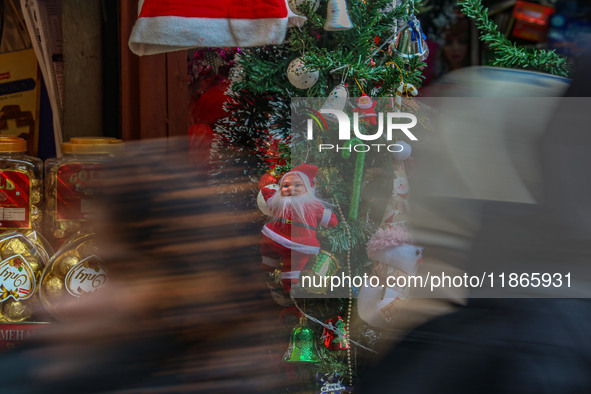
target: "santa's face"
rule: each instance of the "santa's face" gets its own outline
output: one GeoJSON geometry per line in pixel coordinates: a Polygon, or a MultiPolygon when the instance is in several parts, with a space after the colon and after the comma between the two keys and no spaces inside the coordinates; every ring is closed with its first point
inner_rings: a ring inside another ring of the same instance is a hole
{"type": "Polygon", "coordinates": [[[306,187],[304,183],[299,175],[295,174],[288,173],[284,178],[281,184],[281,195],[285,197],[286,196],[299,196],[305,194],[307,191],[306,187]]]}

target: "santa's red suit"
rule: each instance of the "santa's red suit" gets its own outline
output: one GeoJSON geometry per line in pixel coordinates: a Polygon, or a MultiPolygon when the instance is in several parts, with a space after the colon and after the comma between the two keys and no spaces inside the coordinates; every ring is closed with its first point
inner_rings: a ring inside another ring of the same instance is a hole
{"type": "Polygon", "coordinates": [[[373,125],[377,125],[377,115],[375,109],[377,105],[377,101],[373,101],[367,94],[363,94],[357,101],[358,102],[358,106],[354,108],[354,112],[360,113],[360,121],[373,125]]]}
{"type": "MultiPolygon", "coordinates": [[[[290,290],[292,284],[297,284],[300,273],[310,257],[319,253],[319,243],[317,237],[317,226],[334,227],[338,224],[336,216],[331,210],[316,201],[312,201],[312,209],[308,210],[309,214],[304,218],[294,217],[292,210],[288,207],[283,215],[275,218],[264,226],[261,247],[263,268],[270,271],[276,268],[280,258],[284,261],[281,275],[282,283],[286,291],[290,290]]],[[[277,190],[266,187],[262,189],[263,198],[267,201],[274,196],[277,190]]],[[[298,171],[292,171],[301,176],[305,183],[311,184],[309,175],[298,171]]],[[[307,165],[302,165],[293,169],[304,169],[303,166],[316,167],[307,165]]]]}

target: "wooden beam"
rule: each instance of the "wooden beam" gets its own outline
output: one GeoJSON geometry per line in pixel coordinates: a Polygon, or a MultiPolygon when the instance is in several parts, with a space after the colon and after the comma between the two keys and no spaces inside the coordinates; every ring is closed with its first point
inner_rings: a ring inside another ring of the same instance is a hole
{"type": "Polygon", "coordinates": [[[140,120],[139,97],[139,57],[132,53],[128,47],[128,43],[134,23],[137,19],[138,9],[138,0],[119,0],[121,13],[120,18],[121,28],[120,32],[121,64],[121,78],[120,82],[121,90],[120,102],[121,114],[121,134],[124,141],[140,139],[140,120]]]}
{"type": "Polygon", "coordinates": [[[187,51],[179,51],[167,54],[167,91],[168,105],[168,136],[184,136],[188,135],[188,103],[187,60],[187,51]]]}
{"type": "Polygon", "coordinates": [[[168,133],[167,104],[167,87],[166,58],[166,54],[145,56],[140,58],[139,71],[140,129],[140,138],[162,138],[167,137],[168,133]]]}
{"type": "Polygon", "coordinates": [[[63,99],[64,110],[63,129],[64,140],[77,136],[103,136],[102,115],[102,43],[101,39],[102,19],[101,0],[62,0],[63,54],[64,58],[63,99]]]}

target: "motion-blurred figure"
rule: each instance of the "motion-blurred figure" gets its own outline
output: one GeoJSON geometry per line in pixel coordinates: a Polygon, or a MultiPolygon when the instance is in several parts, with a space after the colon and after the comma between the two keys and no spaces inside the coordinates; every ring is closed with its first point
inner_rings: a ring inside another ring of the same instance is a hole
{"type": "Polygon", "coordinates": [[[96,294],[70,306],[69,318],[53,324],[33,341],[15,351],[0,355],[0,363],[6,372],[0,391],[8,393],[126,392],[249,393],[273,392],[279,386],[277,364],[283,352],[275,354],[273,339],[277,329],[275,307],[260,278],[258,243],[261,223],[257,223],[259,215],[245,198],[249,186],[242,176],[242,168],[229,167],[218,176],[229,181],[212,182],[202,168],[196,168],[190,158],[186,140],[171,139],[129,145],[123,157],[104,173],[103,196],[105,216],[100,235],[102,257],[110,272],[109,285],[96,294]]]}
{"type": "MultiPolygon", "coordinates": [[[[570,272],[577,277],[569,288],[549,289],[538,287],[492,288],[472,292],[467,305],[456,312],[432,320],[409,333],[362,381],[362,393],[398,392],[407,393],[559,393],[588,392],[591,387],[591,340],[588,334],[591,324],[590,275],[586,273],[590,254],[591,225],[589,219],[591,195],[586,173],[591,166],[591,136],[587,131],[589,98],[566,98],[551,111],[521,114],[527,120],[538,122],[540,117],[548,120],[538,131],[545,131],[541,140],[535,135],[519,135],[521,125],[508,123],[508,130],[499,128],[496,135],[487,132],[504,120],[515,118],[515,112],[490,110],[490,117],[471,117],[472,111],[458,114],[467,122],[456,131],[442,129],[442,141],[440,156],[429,158],[439,165],[439,172],[431,175],[418,171],[415,179],[424,183],[420,201],[415,203],[415,235],[429,254],[429,247],[444,261],[455,265],[453,257],[459,257],[463,269],[469,272],[515,272],[519,273],[570,272]],[[457,146],[449,143],[455,136],[473,137],[474,145],[456,137],[457,146]],[[491,123],[469,123],[469,119],[490,119],[491,123]],[[435,176],[442,178],[438,184],[429,183],[435,176]]],[[[454,93],[453,87],[460,88],[459,96],[480,91],[487,97],[490,93],[485,86],[501,89],[508,84],[500,78],[496,88],[494,71],[468,69],[467,74],[475,84],[453,72],[441,92],[454,93]]],[[[587,58],[580,65],[579,70],[566,97],[590,96],[591,79],[586,75],[591,59],[587,58]]],[[[545,78],[523,72],[514,86],[531,85],[529,93],[547,90],[552,84],[552,77],[545,78]]],[[[526,90],[508,90],[508,94],[522,94],[534,101],[526,90]]]]}

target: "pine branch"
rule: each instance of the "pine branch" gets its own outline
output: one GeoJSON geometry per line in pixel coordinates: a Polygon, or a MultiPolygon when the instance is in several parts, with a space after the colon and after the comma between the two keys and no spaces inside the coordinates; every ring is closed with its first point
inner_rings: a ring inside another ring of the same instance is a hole
{"type": "Polygon", "coordinates": [[[474,20],[480,32],[480,40],[488,44],[495,55],[494,66],[512,68],[524,69],[544,72],[565,77],[569,77],[569,69],[567,63],[566,58],[560,55],[556,54],[554,50],[544,50],[529,48],[519,48],[500,33],[497,26],[488,16],[488,9],[483,6],[481,0],[458,0],[458,5],[462,6],[462,12],[467,16],[474,20]]]}

